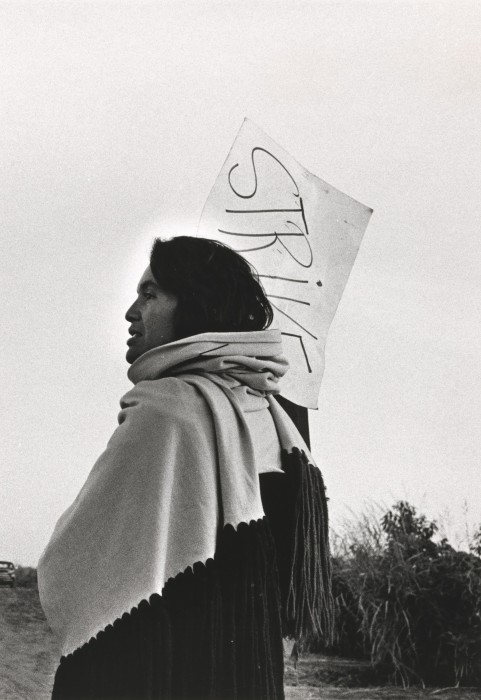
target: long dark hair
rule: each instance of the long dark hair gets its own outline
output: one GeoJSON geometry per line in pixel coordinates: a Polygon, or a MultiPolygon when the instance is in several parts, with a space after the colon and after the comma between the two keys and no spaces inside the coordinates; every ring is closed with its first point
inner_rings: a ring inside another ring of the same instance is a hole
{"type": "Polygon", "coordinates": [[[151,250],[150,263],[151,271],[160,288],[177,296],[178,302],[174,320],[176,337],[178,339],[206,332],[227,332],[263,330],[271,324],[273,317],[272,308],[252,266],[240,255],[227,246],[214,240],[187,236],[181,236],[168,240],[156,239],[151,250]]]}

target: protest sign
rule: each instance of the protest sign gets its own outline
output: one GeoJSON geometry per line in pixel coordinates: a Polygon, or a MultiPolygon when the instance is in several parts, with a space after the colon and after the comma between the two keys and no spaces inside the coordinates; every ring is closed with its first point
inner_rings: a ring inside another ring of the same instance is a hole
{"type": "Polygon", "coordinates": [[[239,252],[255,267],[275,312],[275,323],[282,333],[285,351],[291,367],[282,384],[282,396],[301,406],[316,409],[323,371],[326,336],[345,286],[372,211],[309,172],[251,121],[245,119],[204,207],[198,229],[198,235],[219,240],[239,252]]]}

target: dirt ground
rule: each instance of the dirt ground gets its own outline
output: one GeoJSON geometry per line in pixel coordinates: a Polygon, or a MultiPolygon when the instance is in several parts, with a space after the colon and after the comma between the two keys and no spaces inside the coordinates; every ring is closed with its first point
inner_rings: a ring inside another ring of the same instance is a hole
{"type": "Polygon", "coordinates": [[[0,588],[0,700],[46,700],[50,697],[55,661],[58,657],[53,638],[42,611],[36,590],[20,588],[0,588]]]}
{"type": "Polygon", "coordinates": [[[481,700],[481,688],[476,689],[434,688],[427,689],[415,688],[406,689],[395,687],[346,687],[359,669],[359,662],[343,659],[324,657],[317,655],[306,655],[299,660],[295,670],[290,658],[286,658],[286,700],[334,700],[345,698],[352,700],[419,700],[429,698],[433,700],[481,700]],[[336,687],[332,681],[335,677],[341,687],[336,687]]]}
{"type": "MultiPolygon", "coordinates": [[[[58,657],[58,652],[42,611],[36,590],[19,588],[15,589],[0,588],[0,700],[49,700],[54,672],[58,657]]],[[[286,700],[336,700],[342,698],[353,700],[420,700],[424,698],[447,700],[481,700],[481,689],[444,689],[430,690],[389,688],[357,688],[335,687],[326,683],[326,679],[345,671],[346,677],[350,675],[354,663],[347,660],[335,660],[315,655],[307,655],[299,660],[296,670],[290,658],[286,657],[286,700]]]]}

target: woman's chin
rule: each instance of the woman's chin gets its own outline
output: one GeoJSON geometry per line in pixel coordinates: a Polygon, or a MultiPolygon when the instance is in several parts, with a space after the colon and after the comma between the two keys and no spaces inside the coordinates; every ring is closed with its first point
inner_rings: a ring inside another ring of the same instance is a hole
{"type": "Polygon", "coordinates": [[[139,349],[133,348],[128,348],[127,352],[126,353],[126,360],[128,364],[131,364],[142,354],[139,349]]]}

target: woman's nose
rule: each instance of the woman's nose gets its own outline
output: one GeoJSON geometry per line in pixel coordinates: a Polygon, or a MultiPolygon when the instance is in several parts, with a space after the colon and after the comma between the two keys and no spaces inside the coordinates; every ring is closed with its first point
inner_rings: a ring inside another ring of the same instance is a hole
{"type": "Polygon", "coordinates": [[[129,308],[126,313],[125,315],[125,319],[130,322],[132,322],[139,319],[139,316],[138,311],[136,306],[137,302],[135,301],[129,308]]]}

